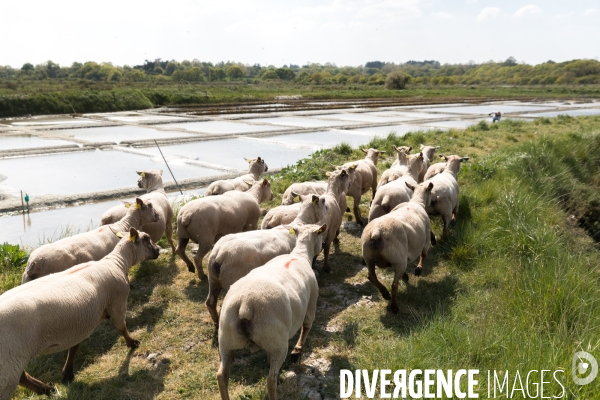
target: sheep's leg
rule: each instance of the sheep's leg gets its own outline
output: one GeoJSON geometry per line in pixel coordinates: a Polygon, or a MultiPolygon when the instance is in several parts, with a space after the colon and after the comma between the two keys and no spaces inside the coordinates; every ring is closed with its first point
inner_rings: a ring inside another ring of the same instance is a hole
{"type": "Polygon", "coordinates": [[[361,225],[363,225],[363,221],[362,221],[359,207],[360,201],[360,195],[358,196],[353,196],[353,212],[357,223],[361,225]]]}
{"type": "Polygon", "coordinates": [[[407,265],[407,260],[404,260],[404,262],[393,264],[391,265],[395,272],[393,281],[392,286],[392,292],[391,296],[390,309],[394,314],[398,313],[399,309],[397,303],[397,296],[399,281],[400,279],[405,273],[407,265]]]}
{"type": "Polygon", "coordinates": [[[222,400],[229,400],[228,385],[231,365],[233,364],[234,354],[233,350],[220,350],[220,354],[221,358],[220,367],[217,374],[217,378],[220,394],[222,400]]]}
{"type": "Polygon", "coordinates": [[[453,226],[456,224],[456,218],[458,211],[458,203],[455,208],[452,211],[450,225],[453,226]]]}
{"type": "Polygon", "coordinates": [[[176,249],[176,252],[186,264],[189,272],[195,272],[195,268],[194,265],[187,255],[185,251],[187,245],[189,241],[189,238],[179,238],[178,243],[178,245],[176,249]]]}
{"type": "Polygon", "coordinates": [[[420,276],[422,273],[423,269],[423,265],[425,260],[427,256],[427,250],[428,249],[424,248],[421,253],[419,262],[414,272],[415,274],[415,276],[420,276]]]}
{"type": "Polygon", "coordinates": [[[50,396],[55,390],[55,388],[47,385],[42,382],[31,376],[25,371],[23,371],[19,380],[19,384],[24,387],[34,392],[39,395],[45,395],[50,396]]]}
{"type": "Polygon", "coordinates": [[[80,344],[77,344],[69,348],[68,352],[67,359],[63,368],[62,373],[63,376],[62,381],[65,384],[72,382],[74,379],[73,366],[76,353],[80,344]]]}
{"type": "Polygon", "coordinates": [[[380,292],[383,298],[390,301],[391,297],[389,291],[385,287],[378,279],[375,270],[375,261],[371,260],[365,260],[368,271],[368,277],[369,281],[373,283],[377,288],[380,292]]]}
{"type": "Polygon", "coordinates": [[[339,237],[338,237],[340,233],[340,229],[338,228],[336,232],[335,239],[334,237],[333,242],[334,244],[338,244],[339,242],[339,237]]]}
{"type": "Polygon", "coordinates": [[[303,352],[305,342],[309,333],[311,329],[311,326],[307,326],[307,324],[303,324],[298,342],[292,351],[291,355],[291,359],[292,363],[300,362],[300,358],[303,352]]]}
{"type": "Polygon", "coordinates": [[[323,242],[324,262],[324,271],[327,272],[331,272],[331,270],[329,266],[329,254],[330,250],[331,242],[327,241],[324,244],[323,242]]]}
{"type": "Polygon", "coordinates": [[[441,213],[441,217],[443,224],[443,229],[442,240],[445,241],[448,239],[449,233],[449,223],[451,218],[450,215],[446,213],[441,213]]]}
{"type": "Polygon", "coordinates": [[[173,230],[172,221],[167,221],[165,229],[165,233],[167,240],[170,245],[172,249],[172,254],[175,255],[176,253],[176,248],[174,244],[172,236],[173,236],[173,230]]]}
{"type": "Polygon", "coordinates": [[[204,244],[200,244],[197,252],[195,256],[194,257],[194,263],[197,270],[199,279],[202,280],[208,279],[204,272],[203,269],[202,263],[205,256],[210,250],[212,246],[204,244]]]}
{"type": "Polygon", "coordinates": [[[205,303],[212,319],[216,327],[218,327],[219,321],[219,315],[217,311],[217,305],[218,297],[221,291],[222,287],[219,281],[215,280],[216,281],[209,281],[209,293],[207,299],[205,303]]]}
{"type": "Polygon", "coordinates": [[[287,351],[287,345],[283,350],[272,352],[268,355],[269,357],[270,368],[269,373],[267,380],[267,388],[268,392],[269,400],[277,400],[277,378],[281,367],[285,359],[287,351]]]}
{"type": "Polygon", "coordinates": [[[123,336],[126,342],[127,347],[135,349],[140,346],[140,341],[136,340],[131,337],[126,325],[126,297],[122,302],[117,300],[113,304],[109,305],[109,309],[107,309],[107,315],[110,316],[112,322],[115,327],[123,336]]]}

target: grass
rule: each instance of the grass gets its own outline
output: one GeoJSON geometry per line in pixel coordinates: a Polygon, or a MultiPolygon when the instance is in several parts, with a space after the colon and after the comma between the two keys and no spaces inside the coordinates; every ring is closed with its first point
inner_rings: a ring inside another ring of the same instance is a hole
{"type": "Polygon", "coordinates": [[[577,100],[600,97],[600,85],[554,85],[532,86],[476,85],[431,86],[427,85],[409,85],[405,90],[387,90],[383,87],[363,84],[331,85],[308,85],[291,82],[259,81],[249,85],[245,81],[231,82],[189,83],[163,82],[96,82],[83,79],[75,80],[48,79],[43,81],[21,80],[4,86],[0,80],[0,117],[13,117],[27,115],[121,111],[149,108],[157,106],[192,105],[238,103],[257,101],[273,101],[276,96],[285,95],[301,95],[305,99],[323,100],[336,99],[347,99],[402,98],[412,99],[421,97],[427,99],[453,100],[475,98],[502,99],[562,99],[577,100]]]}
{"type": "MultiPolygon", "coordinates": [[[[524,377],[529,370],[562,369],[566,372],[558,375],[566,389],[565,398],[600,398],[598,381],[586,386],[576,386],[571,379],[571,355],[581,349],[600,357],[600,256],[597,232],[600,177],[600,117],[542,119],[534,123],[506,120],[496,124],[479,124],[464,131],[417,132],[401,137],[394,135],[372,141],[371,146],[390,151],[388,159],[380,161],[380,172],[392,158],[392,145],[440,144],[442,153],[472,157],[459,174],[461,193],[458,223],[451,231],[450,240],[431,249],[421,277],[410,276],[410,284],[400,286],[398,315],[391,315],[361,266],[360,230],[344,230],[330,259],[333,274],[323,274],[321,257],[316,266],[320,288],[316,322],[308,338],[305,356],[302,365],[283,364],[278,392],[283,399],[304,399],[303,389],[312,385],[326,398],[339,398],[339,369],[479,369],[479,397],[487,398],[487,370],[509,371],[511,384],[517,369],[524,377]]],[[[204,304],[208,286],[187,271],[181,259],[163,255],[159,259],[134,267],[129,275],[133,286],[128,305],[128,326],[134,337],[141,340],[141,347],[131,354],[115,329],[105,322],[83,344],[75,364],[76,380],[69,386],[57,384],[61,398],[210,399],[219,398],[215,375],[218,368],[218,355],[214,331],[204,304]]],[[[266,395],[267,362],[265,352],[238,351],[231,373],[232,399],[263,399],[266,395]]],[[[365,156],[357,150],[344,145],[318,152],[274,176],[275,204],[290,181],[324,178],[320,169],[365,156]]],[[[45,382],[59,382],[64,353],[35,357],[27,371],[45,382]]],[[[560,385],[546,383],[544,396],[561,395],[560,385]]],[[[378,275],[387,286],[391,286],[392,273],[378,270],[378,275]]],[[[364,195],[361,202],[361,213],[366,216],[371,195],[364,195]]],[[[32,395],[20,388],[14,398],[25,399],[32,395]]],[[[436,217],[432,226],[439,238],[442,229],[436,217]]]]}

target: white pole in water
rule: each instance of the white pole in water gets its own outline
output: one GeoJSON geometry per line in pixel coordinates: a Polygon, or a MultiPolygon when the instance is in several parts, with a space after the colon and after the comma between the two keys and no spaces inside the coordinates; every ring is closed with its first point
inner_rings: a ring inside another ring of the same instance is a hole
{"type": "Polygon", "coordinates": [[[22,213],[25,214],[25,207],[23,197],[22,190],[19,192],[21,193],[22,209],[22,213]]]}
{"type": "Polygon", "coordinates": [[[175,182],[181,194],[183,195],[183,193],[179,186],[178,182],[176,180],[163,154],[155,138],[154,141],[161,155],[175,182]]]}

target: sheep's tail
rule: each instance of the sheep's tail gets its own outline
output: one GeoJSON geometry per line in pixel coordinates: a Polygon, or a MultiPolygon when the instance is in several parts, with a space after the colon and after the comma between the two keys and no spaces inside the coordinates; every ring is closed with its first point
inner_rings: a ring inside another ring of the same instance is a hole
{"type": "Polygon", "coordinates": [[[381,206],[386,212],[387,213],[391,212],[390,211],[389,197],[387,196],[385,196],[381,204],[381,206]]]}
{"type": "Polygon", "coordinates": [[[383,236],[380,230],[377,226],[376,228],[374,228],[370,236],[370,238],[368,242],[369,246],[373,249],[379,251],[383,250],[384,246],[383,236]]]}
{"type": "Polygon", "coordinates": [[[209,269],[213,272],[214,272],[215,277],[219,277],[220,272],[221,268],[221,264],[219,263],[214,260],[209,260],[209,269]]]}
{"type": "Polygon", "coordinates": [[[246,339],[250,340],[251,335],[252,325],[253,312],[245,301],[240,306],[238,313],[239,320],[238,325],[238,329],[239,333],[245,337],[246,339]]]}

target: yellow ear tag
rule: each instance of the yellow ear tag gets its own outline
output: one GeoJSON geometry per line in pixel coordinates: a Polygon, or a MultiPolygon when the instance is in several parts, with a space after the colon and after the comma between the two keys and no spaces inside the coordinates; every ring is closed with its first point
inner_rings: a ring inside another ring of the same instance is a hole
{"type": "Polygon", "coordinates": [[[124,203],[124,207],[126,208],[130,208],[131,204],[129,203],[124,203]]]}
{"type": "Polygon", "coordinates": [[[143,172],[139,175],[143,178],[146,176],[145,172],[143,172]]]}
{"type": "Polygon", "coordinates": [[[136,203],[135,207],[137,210],[141,209],[141,205],[138,203],[136,203]]]}
{"type": "Polygon", "coordinates": [[[123,238],[123,233],[121,232],[117,232],[116,235],[117,237],[122,238],[123,238]]]}
{"type": "Polygon", "coordinates": [[[133,243],[135,243],[136,239],[136,238],[132,236],[128,236],[130,237],[128,238],[130,242],[131,241],[133,243]]]}
{"type": "Polygon", "coordinates": [[[295,235],[295,230],[292,228],[289,229],[289,234],[291,235],[295,235]]]}

